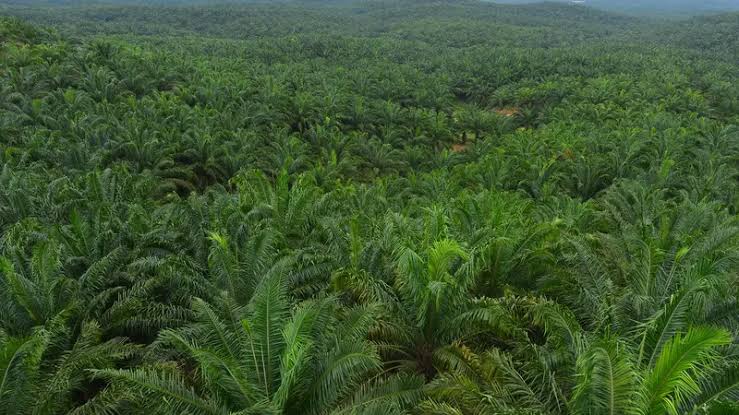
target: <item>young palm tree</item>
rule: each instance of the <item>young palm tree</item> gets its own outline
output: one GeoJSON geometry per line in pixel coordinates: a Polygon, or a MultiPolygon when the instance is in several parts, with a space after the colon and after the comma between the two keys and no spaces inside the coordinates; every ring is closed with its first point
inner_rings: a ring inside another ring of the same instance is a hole
{"type": "Polygon", "coordinates": [[[90,371],[115,367],[124,359],[130,358],[136,351],[136,347],[119,338],[104,340],[100,329],[95,322],[84,323],[79,334],[75,335],[65,325],[64,316],[58,316],[26,337],[11,337],[0,330],[0,408],[3,413],[63,414],[74,411],[80,402],[93,398],[89,394],[96,390],[96,382],[90,371]]]}
{"type": "Polygon", "coordinates": [[[708,327],[692,327],[683,334],[676,334],[662,345],[654,362],[647,365],[639,365],[634,346],[616,339],[604,339],[587,347],[578,357],[578,381],[572,396],[571,404],[573,413],[679,414],[692,413],[711,405],[718,400],[735,398],[739,390],[739,372],[736,359],[722,355],[720,347],[731,343],[732,337],[726,330],[708,327]]]}
{"type": "Polygon", "coordinates": [[[169,363],[162,361],[131,370],[104,370],[95,372],[101,378],[108,379],[119,396],[109,403],[112,407],[134,407],[157,411],[211,414],[228,413],[270,413],[321,414],[333,411],[354,413],[355,408],[376,409],[383,408],[390,413],[397,413],[420,397],[419,382],[408,377],[390,379],[385,383],[375,379],[382,369],[376,346],[365,339],[374,324],[373,310],[360,308],[341,310],[336,300],[330,297],[306,302],[291,310],[282,270],[276,270],[263,278],[248,306],[240,306],[227,296],[222,297],[218,309],[200,299],[193,300],[196,322],[181,329],[164,331],[154,346],[154,355],[178,359],[169,363]]]}
{"type": "Polygon", "coordinates": [[[610,335],[589,334],[572,325],[552,324],[566,315],[546,305],[548,316],[557,318],[545,323],[547,338],[543,344],[533,338],[517,340],[509,352],[494,349],[479,353],[460,345],[448,350],[445,361],[448,369],[427,386],[431,398],[422,405],[429,413],[448,414],[522,413],[625,414],[665,414],[692,413],[722,401],[734,399],[739,391],[739,375],[736,358],[726,354],[725,347],[731,343],[731,337],[726,330],[709,327],[693,327],[683,334],[676,334],[662,345],[653,363],[639,363],[638,354],[639,346],[628,339],[610,335]],[[544,371],[535,363],[538,358],[550,368],[544,371]],[[559,336],[572,338],[576,342],[560,342],[559,336]]]}
{"type": "Polygon", "coordinates": [[[394,281],[386,282],[371,274],[355,263],[354,267],[342,271],[335,275],[335,284],[352,293],[361,302],[380,305],[383,310],[380,326],[374,331],[372,337],[382,343],[391,367],[408,369],[424,375],[428,380],[436,376],[438,352],[455,341],[473,338],[484,333],[508,330],[508,320],[499,304],[489,299],[474,297],[474,262],[456,241],[444,239],[433,242],[421,255],[409,247],[398,251],[395,263],[396,275],[394,281]]]}

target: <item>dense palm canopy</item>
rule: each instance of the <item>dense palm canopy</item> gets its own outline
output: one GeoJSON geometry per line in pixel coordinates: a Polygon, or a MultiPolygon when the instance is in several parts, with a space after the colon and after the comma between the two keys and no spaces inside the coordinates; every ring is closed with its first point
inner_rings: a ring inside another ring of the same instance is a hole
{"type": "Polygon", "coordinates": [[[376,1],[200,6],[0,6],[0,36],[0,413],[5,414],[634,414],[719,414],[739,412],[739,65],[739,14],[730,14],[666,23],[553,4],[512,6],[476,2],[376,1]]]}

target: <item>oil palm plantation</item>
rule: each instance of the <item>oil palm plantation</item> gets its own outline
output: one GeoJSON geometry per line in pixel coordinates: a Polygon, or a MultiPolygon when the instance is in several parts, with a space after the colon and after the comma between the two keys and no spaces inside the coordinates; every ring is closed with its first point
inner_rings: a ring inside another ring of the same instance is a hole
{"type": "Polygon", "coordinates": [[[309,414],[313,415],[436,414],[717,414],[737,412],[739,372],[739,229],[736,36],[739,26],[734,15],[662,23],[556,4],[516,6],[479,2],[301,2],[177,6],[0,4],[0,19],[0,414],[309,414]]]}

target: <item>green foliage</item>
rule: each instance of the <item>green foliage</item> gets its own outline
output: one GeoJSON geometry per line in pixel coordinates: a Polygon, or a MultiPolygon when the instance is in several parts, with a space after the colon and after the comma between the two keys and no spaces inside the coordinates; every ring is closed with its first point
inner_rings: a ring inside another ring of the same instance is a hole
{"type": "Polygon", "coordinates": [[[739,393],[739,151],[736,13],[665,23],[558,4],[515,6],[473,2],[373,1],[203,4],[199,5],[4,5],[0,25],[0,414],[457,414],[714,414],[735,412],[739,393]]]}

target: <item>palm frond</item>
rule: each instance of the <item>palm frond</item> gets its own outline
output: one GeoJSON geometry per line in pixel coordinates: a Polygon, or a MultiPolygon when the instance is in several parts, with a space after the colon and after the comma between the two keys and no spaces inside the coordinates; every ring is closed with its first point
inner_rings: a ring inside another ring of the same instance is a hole
{"type": "Polygon", "coordinates": [[[687,413],[698,408],[712,405],[718,401],[739,402],[739,364],[735,361],[727,365],[721,365],[717,367],[714,373],[709,373],[700,380],[699,384],[701,393],[686,400],[680,405],[680,413],[687,413]]]}
{"type": "Polygon", "coordinates": [[[199,396],[192,387],[187,385],[185,378],[180,375],[178,371],[170,367],[162,367],[158,368],[114,369],[93,370],[95,376],[126,387],[135,398],[137,402],[144,403],[146,407],[158,410],[166,410],[172,413],[187,413],[201,415],[221,415],[228,414],[228,411],[217,403],[199,396]]]}
{"type": "Polygon", "coordinates": [[[608,414],[612,415],[627,413],[633,409],[637,391],[636,387],[640,381],[633,359],[626,345],[613,338],[598,339],[578,356],[577,363],[576,385],[571,398],[570,406],[573,413],[584,414],[608,414]]]}
{"type": "Polygon", "coordinates": [[[404,414],[409,409],[414,408],[424,395],[422,388],[424,381],[422,377],[402,374],[397,374],[385,379],[381,379],[361,384],[347,402],[330,412],[331,415],[345,415],[398,414],[404,414]]]}
{"type": "Polygon", "coordinates": [[[665,413],[676,415],[680,404],[691,397],[700,393],[699,380],[710,372],[712,363],[718,358],[715,348],[729,343],[731,339],[729,333],[722,329],[703,327],[695,327],[688,330],[686,334],[677,334],[665,344],[653,367],[645,377],[643,389],[640,393],[640,413],[654,415],[665,413]]]}

